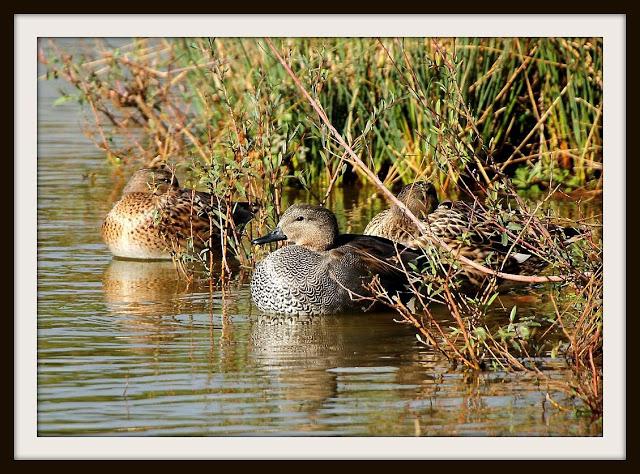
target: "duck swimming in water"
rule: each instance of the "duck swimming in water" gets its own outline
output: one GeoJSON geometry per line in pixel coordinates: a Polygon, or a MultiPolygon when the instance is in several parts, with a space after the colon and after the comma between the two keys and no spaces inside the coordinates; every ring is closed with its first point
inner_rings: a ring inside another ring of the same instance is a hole
{"type": "MultiPolygon", "coordinates": [[[[166,164],[156,167],[139,169],[131,178],[123,190],[122,196],[107,215],[102,227],[102,237],[112,254],[117,257],[132,259],[159,260],[171,259],[178,251],[192,251],[199,253],[205,250],[211,250],[217,253],[221,251],[220,236],[220,213],[227,214],[227,208],[225,203],[209,193],[185,189],[181,189],[173,172],[166,164]]],[[[230,211],[231,220],[230,225],[241,227],[253,218],[252,206],[245,202],[232,203],[230,211]]]]}
{"type": "MultiPolygon", "coordinates": [[[[416,217],[424,223],[425,229],[423,234],[402,209],[395,205],[375,216],[365,229],[364,234],[384,237],[414,249],[439,246],[437,240],[446,243],[453,251],[454,255],[461,255],[481,265],[507,273],[518,274],[537,274],[550,263],[541,255],[537,255],[530,249],[520,243],[512,246],[512,241],[504,238],[505,230],[476,203],[444,201],[438,204],[437,195],[431,184],[422,181],[408,185],[399,193],[398,197],[416,217]]],[[[467,264],[461,264],[464,275],[469,282],[477,286],[488,276],[467,264]]],[[[571,243],[579,232],[575,229],[549,225],[548,229],[551,234],[562,235],[565,244],[571,243]]]]}
{"type": "Polygon", "coordinates": [[[370,300],[362,299],[372,295],[367,286],[374,277],[378,278],[381,287],[391,295],[404,292],[407,281],[401,265],[407,265],[419,257],[420,253],[380,237],[340,233],[335,215],[324,207],[297,203],[286,210],[275,229],[267,235],[252,241],[259,245],[282,240],[292,243],[271,253],[257,265],[251,283],[251,294],[256,305],[262,312],[281,314],[314,315],[366,310],[372,306],[370,300]]]}

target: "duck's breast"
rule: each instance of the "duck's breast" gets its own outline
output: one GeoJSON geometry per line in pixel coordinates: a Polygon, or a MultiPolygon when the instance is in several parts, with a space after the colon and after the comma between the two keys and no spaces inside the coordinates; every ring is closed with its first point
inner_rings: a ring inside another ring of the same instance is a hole
{"type": "Polygon", "coordinates": [[[291,245],[280,249],[272,253],[257,265],[251,283],[251,289],[252,297],[256,305],[260,310],[271,313],[309,315],[316,314],[328,314],[341,311],[344,306],[344,291],[336,280],[331,271],[330,262],[322,253],[315,252],[299,246],[291,245]]]}
{"type": "Polygon", "coordinates": [[[143,193],[131,193],[122,198],[107,215],[102,226],[102,237],[112,254],[118,257],[136,259],[170,259],[171,257],[165,241],[160,234],[158,226],[158,207],[153,198],[143,193]]]}

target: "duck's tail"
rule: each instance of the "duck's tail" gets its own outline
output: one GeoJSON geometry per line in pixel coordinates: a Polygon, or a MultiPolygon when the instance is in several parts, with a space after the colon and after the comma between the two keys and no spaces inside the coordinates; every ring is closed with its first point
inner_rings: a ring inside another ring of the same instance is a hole
{"type": "Polygon", "coordinates": [[[247,223],[252,220],[259,208],[258,204],[246,202],[234,202],[232,210],[232,216],[234,221],[236,225],[243,225],[247,223]]]}
{"type": "Polygon", "coordinates": [[[556,225],[549,225],[548,229],[550,233],[553,237],[559,237],[563,245],[569,245],[573,243],[583,239],[589,234],[589,230],[585,228],[579,227],[566,226],[556,225]]]}

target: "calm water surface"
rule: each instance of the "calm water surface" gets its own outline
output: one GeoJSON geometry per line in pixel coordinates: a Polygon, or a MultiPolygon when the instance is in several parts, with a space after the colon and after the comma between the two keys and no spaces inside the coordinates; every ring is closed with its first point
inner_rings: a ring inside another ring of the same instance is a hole
{"type": "MultiPolygon", "coordinates": [[[[344,315],[316,318],[264,318],[252,305],[247,284],[237,285],[225,295],[183,282],[169,263],[114,261],[99,237],[101,221],[118,196],[119,182],[106,160],[82,134],[83,116],[74,104],[51,107],[61,83],[39,82],[38,195],[38,435],[369,435],[449,435],[599,435],[601,428],[574,414],[543,407],[546,389],[527,377],[492,373],[470,380],[416,340],[413,329],[393,321],[392,314],[344,315]],[[87,171],[97,171],[95,178],[82,178],[87,171]]],[[[333,204],[344,230],[360,232],[382,203],[361,193],[340,195],[333,204]]],[[[560,393],[551,393],[555,399],[570,406],[572,402],[560,393]]],[[[519,312],[540,310],[534,303],[519,307],[519,312]]],[[[566,375],[557,369],[549,374],[560,379],[566,375]]]]}

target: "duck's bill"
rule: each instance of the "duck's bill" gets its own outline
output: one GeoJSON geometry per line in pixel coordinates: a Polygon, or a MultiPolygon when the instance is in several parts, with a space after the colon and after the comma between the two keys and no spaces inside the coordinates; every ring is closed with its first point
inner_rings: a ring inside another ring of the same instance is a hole
{"type": "Polygon", "coordinates": [[[280,228],[276,227],[273,231],[266,235],[252,240],[252,243],[256,245],[262,245],[268,243],[277,241],[286,240],[287,236],[282,232],[280,228]]]}

